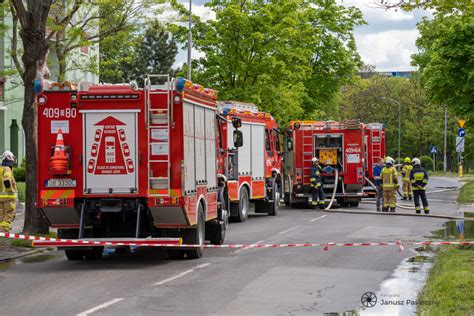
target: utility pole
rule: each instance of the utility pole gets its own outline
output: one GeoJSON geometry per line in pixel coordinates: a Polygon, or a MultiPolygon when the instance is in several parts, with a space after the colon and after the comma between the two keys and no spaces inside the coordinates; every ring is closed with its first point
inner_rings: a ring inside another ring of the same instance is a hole
{"type": "Polygon", "coordinates": [[[445,174],[447,171],[447,107],[445,104],[444,113],[444,157],[443,170],[445,174]]]}
{"type": "Polygon", "coordinates": [[[191,81],[191,63],[192,43],[192,33],[191,29],[192,25],[192,0],[189,0],[189,12],[188,31],[188,45],[187,67],[188,65],[187,74],[187,79],[191,81]]]}

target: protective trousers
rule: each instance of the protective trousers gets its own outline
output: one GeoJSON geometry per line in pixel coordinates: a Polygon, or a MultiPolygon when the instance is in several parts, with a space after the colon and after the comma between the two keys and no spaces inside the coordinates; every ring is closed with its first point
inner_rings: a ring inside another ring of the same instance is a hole
{"type": "Polygon", "coordinates": [[[421,213],[420,201],[420,197],[423,206],[424,212],[425,214],[429,214],[429,207],[426,195],[426,191],[423,189],[416,189],[413,191],[414,195],[414,201],[416,213],[421,213]]]}
{"type": "Polygon", "coordinates": [[[312,204],[315,205],[324,205],[325,203],[325,197],[324,192],[320,183],[316,183],[311,185],[312,195],[312,204]]]}
{"type": "Polygon", "coordinates": [[[413,194],[412,187],[411,183],[409,179],[405,180],[403,180],[403,194],[405,198],[411,198],[413,194]]]}
{"type": "Polygon", "coordinates": [[[383,191],[380,185],[377,185],[376,188],[376,207],[377,211],[380,211],[381,209],[383,198],[383,191]]]}
{"type": "Polygon", "coordinates": [[[395,209],[396,207],[397,198],[396,197],[396,189],[394,188],[387,189],[387,188],[383,190],[383,206],[385,209],[390,208],[395,209]]]}
{"type": "Polygon", "coordinates": [[[0,200],[0,232],[6,232],[10,231],[12,224],[13,220],[15,219],[16,207],[16,200],[14,199],[3,199],[5,200],[0,200]]]}

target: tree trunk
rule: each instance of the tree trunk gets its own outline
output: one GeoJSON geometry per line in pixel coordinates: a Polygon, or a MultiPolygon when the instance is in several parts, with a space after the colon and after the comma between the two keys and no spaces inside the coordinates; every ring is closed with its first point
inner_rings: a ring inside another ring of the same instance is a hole
{"type": "Polygon", "coordinates": [[[37,110],[36,95],[34,89],[34,83],[35,79],[42,79],[46,68],[46,58],[48,50],[48,43],[43,35],[36,31],[30,30],[22,30],[20,33],[23,43],[24,51],[22,58],[25,70],[23,75],[24,89],[24,104],[22,122],[25,133],[27,163],[25,176],[26,180],[26,198],[25,215],[24,232],[29,234],[46,233],[49,231],[48,224],[41,211],[36,207],[37,195],[37,110]]]}

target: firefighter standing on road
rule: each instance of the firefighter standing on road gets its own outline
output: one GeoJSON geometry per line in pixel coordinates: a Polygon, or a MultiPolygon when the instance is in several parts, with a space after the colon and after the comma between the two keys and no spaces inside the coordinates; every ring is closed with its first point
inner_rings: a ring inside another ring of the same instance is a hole
{"type": "Polygon", "coordinates": [[[383,197],[382,186],[381,188],[382,183],[381,172],[384,166],[384,162],[383,158],[379,158],[375,166],[373,171],[374,179],[374,183],[376,187],[376,208],[377,212],[381,212],[381,206],[383,197]]]}
{"type": "Polygon", "coordinates": [[[6,232],[10,231],[12,223],[15,217],[16,207],[16,195],[17,189],[15,180],[13,174],[14,156],[11,152],[7,151],[3,155],[2,167],[1,165],[0,169],[0,232],[6,232]]]}
{"type": "Polygon", "coordinates": [[[397,172],[394,166],[394,160],[390,157],[386,157],[385,162],[386,164],[381,173],[382,182],[383,198],[383,206],[382,211],[385,212],[389,211],[391,212],[395,212],[397,199],[396,196],[396,192],[399,186],[398,183],[398,177],[397,172]]]}
{"type": "Polygon", "coordinates": [[[408,157],[406,157],[403,164],[401,172],[402,176],[403,190],[403,200],[408,200],[406,199],[412,200],[412,195],[413,195],[411,182],[410,177],[411,172],[413,168],[412,164],[411,163],[411,159],[408,157]]]}
{"type": "Polygon", "coordinates": [[[429,214],[429,207],[428,202],[426,196],[426,186],[428,183],[429,177],[425,169],[421,165],[420,159],[414,157],[412,161],[413,169],[411,173],[410,178],[413,188],[415,209],[417,214],[421,213],[420,201],[420,197],[421,199],[424,211],[425,214],[429,214]]]}
{"type": "Polygon", "coordinates": [[[322,209],[324,208],[325,200],[324,192],[322,186],[321,172],[321,168],[319,164],[319,159],[315,156],[312,160],[312,165],[310,171],[310,177],[312,197],[312,205],[315,206],[319,205],[319,208],[322,209]]]}

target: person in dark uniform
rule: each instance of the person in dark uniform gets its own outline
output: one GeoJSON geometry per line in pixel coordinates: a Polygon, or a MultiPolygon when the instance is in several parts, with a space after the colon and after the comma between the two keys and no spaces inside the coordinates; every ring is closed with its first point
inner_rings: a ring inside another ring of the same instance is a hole
{"type": "Polygon", "coordinates": [[[413,168],[410,175],[410,180],[411,180],[414,199],[415,209],[417,214],[421,214],[420,199],[422,203],[425,214],[429,214],[429,210],[430,211],[426,195],[426,187],[428,183],[429,178],[428,174],[425,169],[421,165],[421,161],[417,158],[413,158],[412,162],[413,168]]]}
{"type": "Polygon", "coordinates": [[[312,206],[319,206],[320,209],[324,209],[325,201],[325,197],[324,192],[322,187],[321,168],[319,164],[319,159],[315,156],[312,160],[312,165],[310,171],[310,178],[312,198],[312,206]]]}

